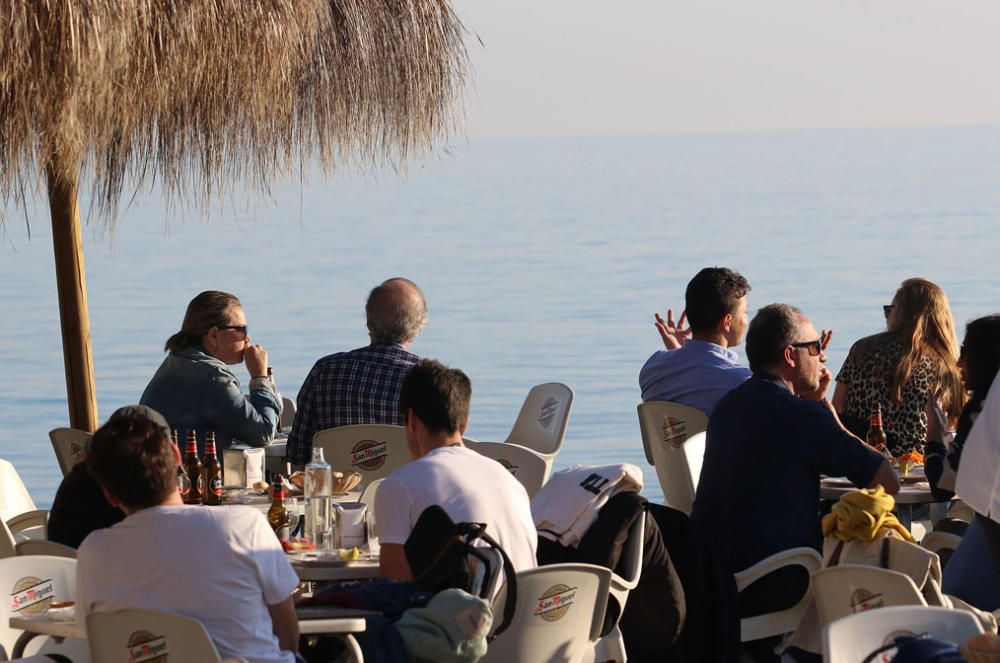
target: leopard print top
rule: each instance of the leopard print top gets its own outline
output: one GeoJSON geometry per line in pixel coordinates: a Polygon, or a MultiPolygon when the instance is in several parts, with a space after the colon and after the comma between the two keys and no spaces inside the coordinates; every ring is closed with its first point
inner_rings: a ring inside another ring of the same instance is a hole
{"type": "Polygon", "coordinates": [[[905,347],[895,334],[884,332],[858,340],[852,347],[835,380],[850,388],[843,412],[845,424],[849,421],[857,423],[850,428],[863,439],[869,425],[871,410],[876,402],[881,403],[883,422],[889,448],[893,455],[898,456],[924,443],[927,425],[924,407],[928,390],[939,383],[938,369],[932,357],[924,357],[917,364],[902,391],[903,404],[896,403],[892,398],[891,382],[896,368],[906,353],[905,347]]]}

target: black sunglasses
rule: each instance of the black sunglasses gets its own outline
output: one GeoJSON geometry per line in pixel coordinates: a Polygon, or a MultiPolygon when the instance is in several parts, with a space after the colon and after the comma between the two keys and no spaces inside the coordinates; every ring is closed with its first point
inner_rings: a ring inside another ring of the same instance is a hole
{"type": "Polygon", "coordinates": [[[891,304],[889,305],[883,305],[883,310],[885,318],[888,319],[889,316],[895,305],[891,304]]]}
{"type": "Polygon", "coordinates": [[[807,348],[809,356],[819,356],[822,352],[822,341],[818,338],[817,340],[791,343],[791,347],[800,348],[807,348]]]}
{"type": "Polygon", "coordinates": [[[241,332],[244,339],[247,337],[247,325],[225,325],[223,326],[219,326],[218,329],[223,330],[231,330],[241,332]]]}

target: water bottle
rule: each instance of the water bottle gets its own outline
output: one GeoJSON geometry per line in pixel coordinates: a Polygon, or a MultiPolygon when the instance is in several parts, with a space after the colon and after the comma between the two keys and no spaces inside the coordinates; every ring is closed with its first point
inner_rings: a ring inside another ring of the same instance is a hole
{"type": "Polygon", "coordinates": [[[317,550],[328,550],[336,547],[331,509],[332,493],[332,473],[330,465],[325,462],[322,448],[313,448],[311,462],[305,466],[304,496],[306,509],[305,536],[315,543],[317,550]]]}

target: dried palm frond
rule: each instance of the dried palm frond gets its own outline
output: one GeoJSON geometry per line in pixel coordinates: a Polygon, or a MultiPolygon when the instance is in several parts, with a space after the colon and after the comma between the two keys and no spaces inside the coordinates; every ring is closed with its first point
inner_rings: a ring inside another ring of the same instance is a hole
{"type": "Polygon", "coordinates": [[[91,197],[103,217],[113,221],[125,181],[140,187],[157,181],[168,199],[178,196],[203,204],[238,180],[264,192],[273,178],[317,157],[326,170],[354,160],[360,165],[397,164],[452,132],[467,65],[462,26],[446,0],[16,0],[0,3],[0,202],[21,202],[23,188],[48,169],[50,176],[75,180],[81,171],[92,186],[91,197]]]}

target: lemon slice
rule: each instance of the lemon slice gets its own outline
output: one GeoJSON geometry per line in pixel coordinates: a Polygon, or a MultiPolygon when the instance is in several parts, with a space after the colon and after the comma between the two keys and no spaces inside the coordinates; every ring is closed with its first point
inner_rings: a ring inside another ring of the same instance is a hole
{"type": "Polygon", "coordinates": [[[338,554],[339,558],[343,561],[354,561],[360,558],[360,550],[356,547],[354,547],[350,549],[339,549],[338,554]]]}

